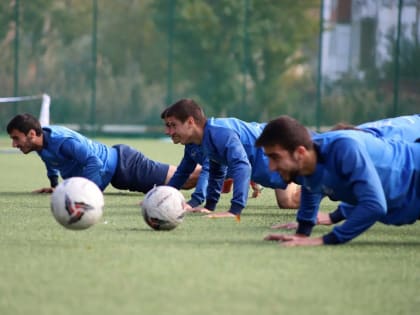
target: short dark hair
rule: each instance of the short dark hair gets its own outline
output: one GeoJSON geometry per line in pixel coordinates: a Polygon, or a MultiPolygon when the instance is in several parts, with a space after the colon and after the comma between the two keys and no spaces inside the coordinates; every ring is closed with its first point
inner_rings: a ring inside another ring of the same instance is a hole
{"type": "Polygon", "coordinates": [[[9,135],[13,130],[17,130],[27,135],[31,129],[35,130],[37,136],[41,135],[42,133],[42,128],[38,119],[30,114],[28,113],[22,113],[24,114],[19,114],[12,118],[8,124],[7,127],[7,131],[9,135]]]}
{"type": "Polygon", "coordinates": [[[284,115],[270,121],[265,127],[263,131],[256,141],[254,146],[261,147],[279,145],[286,150],[292,153],[299,146],[303,146],[307,149],[312,149],[313,145],[311,136],[307,128],[305,127],[296,120],[288,116],[284,115]]]}
{"type": "Polygon", "coordinates": [[[162,111],[161,116],[161,120],[170,117],[174,117],[184,123],[189,117],[193,117],[193,118],[198,125],[204,126],[205,120],[206,122],[206,117],[203,110],[194,100],[190,99],[183,99],[179,100],[162,111]]]}

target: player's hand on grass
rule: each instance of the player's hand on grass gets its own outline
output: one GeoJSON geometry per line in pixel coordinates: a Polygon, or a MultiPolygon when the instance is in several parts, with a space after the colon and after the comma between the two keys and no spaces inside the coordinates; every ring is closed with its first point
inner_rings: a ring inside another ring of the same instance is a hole
{"type": "Polygon", "coordinates": [[[45,187],[47,188],[42,188],[32,191],[34,193],[52,193],[54,190],[54,188],[50,187],[45,187]]]}
{"type": "Polygon", "coordinates": [[[197,207],[193,208],[191,206],[189,210],[187,210],[188,212],[197,213],[204,213],[206,214],[211,213],[213,212],[205,208],[199,207],[197,207]]]}
{"type": "Polygon", "coordinates": [[[323,245],[323,239],[320,237],[312,238],[304,236],[298,235],[286,235],[280,243],[281,246],[287,247],[308,246],[316,246],[323,245]]]}
{"type": "Polygon", "coordinates": [[[238,217],[230,212],[218,212],[216,213],[212,213],[205,216],[207,218],[228,218],[233,217],[231,218],[236,218],[238,217]]]}
{"type": "Polygon", "coordinates": [[[289,222],[287,223],[281,223],[275,224],[271,226],[271,229],[282,229],[289,230],[296,229],[298,225],[298,223],[296,222],[289,222]]]}
{"type": "MultiPolygon", "coordinates": [[[[328,213],[319,212],[317,215],[317,224],[320,225],[331,225],[332,223],[331,219],[328,213]]],[[[292,230],[297,228],[298,227],[298,223],[296,222],[290,222],[288,223],[281,223],[275,224],[271,226],[271,229],[279,229],[292,230]]]]}
{"type": "Polygon", "coordinates": [[[264,239],[264,240],[273,241],[277,241],[279,242],[281,246],[289,247],[302,246],[316,246],[323,245],[323,241],[321,237],[314,238],[306,237],[308,236],[293,234],[295,235],[285,234],[268,234],[264,239]]]}
{"type": "Polygon", "coordinates": [[[184,201],[183,206],[184,211],[189,212],[193,212],[192,210],[194,209],[187,203],[185,202],[184,201]]]}

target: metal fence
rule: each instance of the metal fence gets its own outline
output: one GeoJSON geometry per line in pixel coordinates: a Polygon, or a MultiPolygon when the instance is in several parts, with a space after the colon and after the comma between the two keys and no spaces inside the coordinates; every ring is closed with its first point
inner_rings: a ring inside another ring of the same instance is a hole
{"type": "MultiPolygon", "coordinates": [[[[0,97],[48,93],[51,97],[51,119],[53,123],[76,123],[94,126],[108,124],[161,125],[159,114],[164,107],[180,98],[194,98],[203,106],[208,116],[234,116],[246,120],[264,121],[281,114],[291,115],[312,126],[330,125],[340,121],[355,123],[419,111],[420,107],[420,0],[282,0],[118,0],[11,0],[0,3],[0,97]]],[[[3,128],[13,114],[24,111],[39,112],[39,104],[0,105],[0,116],[3,128]]]]}

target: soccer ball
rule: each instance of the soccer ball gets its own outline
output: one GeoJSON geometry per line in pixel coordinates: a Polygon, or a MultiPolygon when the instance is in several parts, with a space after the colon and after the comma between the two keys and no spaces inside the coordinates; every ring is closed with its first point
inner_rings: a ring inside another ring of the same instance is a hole
{"type": "Polygon", "coordinates": [[[103,213],[104,199],[102,192],[94,182],[82,177],[71,177],[60,183],[54,190],[51,196],[51,211],[58,223],[69,229],[76,230],[86,229],[95,224],[101,219],[103,213]]]}
{"type": "Polygon", "coordinates": [[[177,227],[183,220],[185,212],[184,208],[185,200],[181,192],[170,186],[158,186],[155,187],[147,193],[141,205],[141,212],[145,222],[152,228],[156,230],[171,230],[177,227]]]}

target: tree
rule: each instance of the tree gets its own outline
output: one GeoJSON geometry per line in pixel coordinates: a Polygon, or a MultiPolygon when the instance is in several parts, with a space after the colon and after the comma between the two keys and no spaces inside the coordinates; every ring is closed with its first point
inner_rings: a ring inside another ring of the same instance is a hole
{"type": "MultiPolygon", "coordinates": [[[[313,10],[318,9],[319,1],[240,1],[234,0],[208,1],[176,1],[174,59],[175,79],[179,94],[186,94],[194,97],[208,106],[208,112],[213,115],[238,115],[245,118],[257,117],[261,116],[261,106],[269,114],[280,112],[288,100],[282,88],[282,80],[291,80],[287,74],[292,68],[309,60],[304,54],[305,45],[316,37],[318,31],[316,26],[318,16],[313,10]],[[244,101],[242,93],[245,85],[247,97],[244,101]]],[[[155,8],[156,24],[162,32],[167,31],[164,16],[167,11],[167,0],[156,1],[155,8]]]]}

